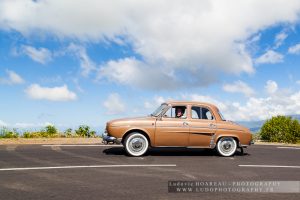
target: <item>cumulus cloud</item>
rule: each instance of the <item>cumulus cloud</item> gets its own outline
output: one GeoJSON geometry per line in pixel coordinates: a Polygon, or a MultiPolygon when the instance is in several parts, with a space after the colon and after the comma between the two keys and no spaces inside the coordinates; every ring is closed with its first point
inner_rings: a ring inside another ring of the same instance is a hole
{"type": "Polygon", "coordinates": [[[108,97],[103,103],[103,105],[106,109],[107,110],[107,114],[113,115],[123,113],[125,110],[125,105],[122,101],[120,95],[117,93],[113,93],[108,96],[108,97]]]}
{"type": "Polygon", "coordinates": [[[68,89],[67,85],[65,85],[58,87],[43,87],[37,84],[31,84],[25,91],[25,92],[29,98],[40,100],[59,101],[70,101],[75,100],[77,99],[77,95],[73,92],[68,89]]]}
{"type": "Polygon", "coordinates": [[[117,82],[122,84],[131,85],[139,88],[156,89],[164,88],[167,89],[173,89],[180,86],[180,83],[183,83],[183,81],[174,76],[173,71],[168,71],[158,67],[153,67],[146,65],[142,62],[132,57],[128,58],[120,59],[116,61],[112,60],[101,66],[98,75],[98,80],[104,79],[104,78],[109,80],[113,82],[117,82]]]}
{"type": "MultiPolygon", "coordinates": [[[[268,27],[281,23],[294,23],[298,20],[300,5],[299,0],[263,0],[229,1],[207,0],[202,1],[194,0],[188,2],[182,0],[156,1],[135,0],[119,1],[79,0],[75,2],[71,0],[62,1],[58,0],[46,1],[34,1],[30,0],[18,1],[3,0],[0,4],[0,28],[8,30],[16,30],[28,36],[37,33],[45,32],[54,34],[61,38],[74,38],[84,41],[98,41],[115,42],[122,45],[129,43],[135,53],[141,58],[137,68],[159,69],[164,73],[159,78],[166,83],[175,81],[179,86],[187,81],[177,81],[182,73],[188,73],[188,86],[201,86],[215,82],[215,78],[203,81],[197,81],[208,77],[212,72],[216,76],[220,73],[250,73],[254,72],[252,57],[247,48],[247,40],[255,34],[268,27]]],[[[125,81],[129,84],[137,84],[136,77],[132,76],[125,81]]],[[[147,82],[148,73],[147,69],[141,76],[147,82]]],[[[120,63],[125,59],[108,62],[120,63]]],[[[282,41],[284,37],[278,35],[278,41],[282,41]]],[[[156,85],[161,89],[165,85],[156,85]]],[[[142,81],[143,85],[150,86],[142,81]]],[[[167,89],[171,88],[167,83],[167,89]]],[[[107,78],[112,78],[109,74],[107,78]]],[[[110,66],[112,63],[105,64],[110,66]]]]}
{"type": "Polygon", "coordinates": [[[272,94],[276,92],[278,88],[278,86],[276,82],[271,80],[268,80],[265,86],[266,91],[270,94],[272,94]]]}
{"type": "Polygon", "coordinates": [[[36,62],[43,64],[45,64],[50,61],[52,60],[52,55],[51,51],[45,48],[41,47],[42,48],[37,48],[30,46],[27,45],[23,45],[21,48],[21,52],[19,53],[22,53],[28,56],[33,60],[36,62]]]}
{"type": "Polygon", "coordinates": [[[188,94],[184,96],[184,99],[190,99],[194,101],[208,102],[216,105],[220,110],[226,119],[230,120],[239,121],[255,121],[264,120],[272,117],[278,115],[285,115],[300,114],[300,91],[292,92],[284,92],[278,90],[271,95],[263,98],[261,97],[249,97],[245,103],[241,103],[237,101],[232,102],[224,101],[212,96],[205,96],[197,94],[188,94]]]}
{"type": "Polygon", "coordinates": [[[21,84],[25,82],[21,76],[15,72],[10,70],[6,70],[7,77],[1,78],[0,76],[0,84],[9,84],[7,85],[21,84]]]}
{"type": "Polygon", "coordinates": [[[281,54],[277,52],[272,50],[268,50],[265,54],[261,55],[260,57],[256,59],[256,63],[259,64],[271,63],[271,64],[283,62],[283,60],[284,56],[281,54]]]}
{"type": "Polygon", "coordinates": [[[254,95],[254,93],[255,93],[253,89],[245,83],[241,81],[237,81],[231,84],[224,84],[223,86],[223,90],[227,92],[234,93],[241,93],[248,97],[254,95]]]}
{"type": "Polygon", "coordinates": [[[237,102],[233,103],[230,111],[226,111],[226,114],[231,118],[237,120],[262,120],[278,115],[283,115],[300,114],[299,110],[300,106],[299,102],[300,100],[300,91],[292,94],[286,95],[277,95],[264,98],[251,98],[243,105],[237,102]]]}
{"type": "Polygon", "coordinates": [[[217,80],[216,79],[215,74],[204,70],[195,69],[192,71],[187,71],[182,69],[176,70],[164,66],[163,64],[151,65],[148,63],[143,62],[133,57],[130,57],[117,60],[111,60],[103,65],[101,65],[98,71],[97,80],[107,80],[118,83],[135,87],[142,89],[159,90],[172,90],[177,89],[188,86],[192,87],[199,86],[206,86],[217,80]]]}
{"type": "Polygon", "coordinates": [[[300,52],[300,43],[298,44],[297,44],[293,46],[292,46],[288,49],[288,53],[293,54],[299,54],[300,52]]]}

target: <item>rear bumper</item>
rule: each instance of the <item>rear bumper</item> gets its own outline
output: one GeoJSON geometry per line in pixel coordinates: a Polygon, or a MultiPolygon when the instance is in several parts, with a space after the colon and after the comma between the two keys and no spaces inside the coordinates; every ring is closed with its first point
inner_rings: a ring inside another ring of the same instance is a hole
{"type": "Polygon", "coordinates": [[[244,145],[246,144],[239,144],[239,147],[247,148],[249,146],[254,144],[254,141],[252,139],[249,143],[249,144],[244,145]]]}
{"type": "Polygon", "coordinates": [[[102,136],[102,143],[105,144],[112,144],[110,143],[115,144],[121,144],[121,142],[122,138],[117,138],[112,136],[108,136],[107,133],[104,133],[102,136]]]}

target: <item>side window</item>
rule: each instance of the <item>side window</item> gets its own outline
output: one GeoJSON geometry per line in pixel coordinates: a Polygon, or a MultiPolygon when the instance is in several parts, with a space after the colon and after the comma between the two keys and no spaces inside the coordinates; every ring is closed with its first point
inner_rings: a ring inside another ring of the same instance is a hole
{"type": "Polygon", "coordinates": [[[214,118],[212,114],[209,109],[202,107],[202,119],[204,119],[213,120],[214,118]]]}
{"type": "Polygon", "coordinates": [[[195,107],[193,106],[191,110],[192,112],[192,119],[201,119],[201,108],[199,107],[195,107]]]}
{"type": "Polygon", "coordinates": [[[172,106],[174,107],[170,107],[166,112],[163,117],[172,118],[186,118],[186,106],[172,106]]]}
{"type": "Polygon", "coordinates": [[[193,106],[191,110],[192,119],[201,119],[212,120],[214,119],[213,115],[210,111],[210,110],[204,107],[201,107],[193,106]]]}

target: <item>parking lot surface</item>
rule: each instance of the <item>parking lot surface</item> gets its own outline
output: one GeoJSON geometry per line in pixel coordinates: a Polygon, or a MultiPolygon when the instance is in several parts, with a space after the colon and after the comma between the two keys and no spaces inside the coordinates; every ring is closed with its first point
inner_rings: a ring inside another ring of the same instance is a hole
{"type": "Polygon", "coordinates": [[[277,146],[254,145],[245,150],[244,154],[238,153],[233,157],[220,157],[213,150],[174,148],[159,148],[151,149],[145,157],[129,157],[125,155],[125,151],[122,146],[84,145],[0,145],[0,199],[106,199],[214,199],[218,198],[225,199],[300,199],[300,193],[235,193],[231,192],[181,193],[168,193],[168,181],[178,180],[183,181],[300,181],[300,148],[294,147],[281,148],[277,146]]]}

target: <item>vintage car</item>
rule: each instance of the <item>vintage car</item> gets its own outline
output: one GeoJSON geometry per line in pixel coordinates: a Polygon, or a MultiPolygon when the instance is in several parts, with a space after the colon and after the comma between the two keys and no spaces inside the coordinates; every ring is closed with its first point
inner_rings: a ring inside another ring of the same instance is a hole
{"type": "Polygon", "coordinates": [[[152,114],[146,117],[118,119],[107,122],[105,131],[103,135],[103,144],[113,143],[122,144],[125,148],[126,152],[131,156],[141,156],[145,154],[149,147],[177,147],[200,148],[205,148],[216,149],[221,156],[233,156],[238,148],[246,147],[252,143],[252,136],[249,129],[230,121],[226,121],[217,107],[208,103],[176,101],[170,101],[160,105],[152,114]]]}

